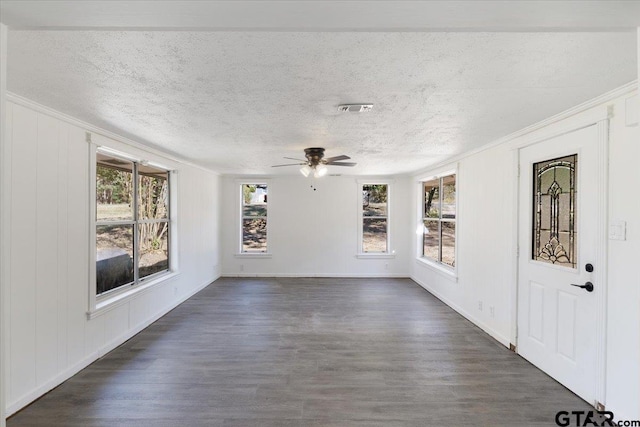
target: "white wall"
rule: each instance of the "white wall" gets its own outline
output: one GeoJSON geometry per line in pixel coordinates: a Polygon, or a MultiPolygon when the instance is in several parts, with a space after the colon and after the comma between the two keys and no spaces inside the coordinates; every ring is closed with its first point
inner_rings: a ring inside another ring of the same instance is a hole
{"type": "Polygon", "coordinates": [[[421,253],[422,237],[414,232],[413,258],[411,262],[412,278],[507,346],[510,342],[511,320],[510,302],[512,277],[515,259],[511,242],[513,225],[515,220],[515,210],[510,197],[512,183],[514,178],[512,164],[514,155],[506,146],[500,146],[438,169],[415,175],[412,183],[413,229],[419,224],[419,214],[421,195],[419,180],[457,167],[457,195],[458,199],[457,214],[457,278],[438,271],[418,259],[415,254],[421,253]],[[489,315],[493,306],[494,316],[489,315]],[[480,302],[483,308],[479,309],[480,302]]]}
{"type": "MultiPolygon", "coordinates": [[[[638,124],[640,107],[640,96],[628,95],[614,104],[614,114],[611,121],[611,128],[609,194],[609,217],[611,221],[625,220],[627,237],[626,241],[610,240],[608,251],[608,279],[609,283],[608,302],[608,344],[609,350],[607,354],[607,408],[621,415],[620,419],[640,419],[640,271],[638,265],[640,258],[640,199],[638,191],[640,187],[640,124],[638,124]],[[629,118],[627,108],[635,104],[635,113],[629,118]]],[[[640,27],[638,33],[638,69],[640,78],[640,27]]]]}
{"type": "MultiPolygon", "coordinates": [[[[223,197],[222,220],[224,225],[222,231],[222,274],[230,276],[323,276],[329,277],[370,276],[393,276],[408,277],[408,266],[410,242],[409,209],[410,203],[407,178],[395,177],[389,188],[390,233],[391,238],[390,249],[396,251],[394,258],[374,259],[362,259],[356,257],[358,245],[358,203],[362,203],[357,177],[343,176],[337,177],[327,176],[317,180],[300,176],[272,176],[268,183],[268,246],[271,258],[251,258],[235,256],[239,251],[239,191],[240,182],[238,177],[224,177],[223,182],[223,197]],[[311,188],[311,184],[315,185],[316,191],[311,188]]],[[[387,176],[379,180],[389,180],[387,176]]]]}
{"type": "Polygon", "coordinates": [[[640,158],[640,129],[637,123],[633,126],[625,126],[625,108],[627,99],[632,99],[630,102],[638,102],[637,94],[634,99],[630,96],[616,101],[610,127],[609,176],[609,217],[611,221],[626,220],[626,241],[609,240],[608,255],[608,311],[607,396],[607,409],[614,411],[622,419],[640,419],[640,337],[640,271],[638,267],[640,256],[640,168],[638,163],[640,158]]]}
{"type": "MultiPolygon", "coordinates": [[[[4,255],[7,250],[4,240],[0,241],[0,427],[6,426],[5,420],[6,382],[5,349],[6,321],[5,316],[6,288],[8,284],[5,279],[4,268],[4,255]]],[[[6,127],[6,89],[7,55],[7,37],[8,33],[6,25],[0,23],[0,164],[4,163],[5,151],[5,136],[3,131],[6,127]]],[[[6,214],[5,209],[4,190],[5,178],[3,169],[0,173],[0,224],[4,224],[6,214]]],[[[4,233],[4,225],[0,225],[0,230],[4,233]]]]}
{"type": "MultiPolygon", "coordinates": [[[[526,140],[535,140],[563,129],[568,130],[587,122],[595,113],[606,117],[607,111],[611,111],[609,151],[609,219],[627,221],[627,241],[608,241],[608,310],[607,327],[608,335],[606,371],[606,408],[615,412],[617,419],[640,419],[640,373],[639,368],[640,352],[640,274],[637,268],[640,251],[640,199],[637,194],[640,183],[640,141],[639,126],[627,126],[625,120],[627,98],[637,97],[637,92],[629,88],[611,99],[560,120],[550,120],[549,124],[529,133],[523,132],[520,137],[507,138],[487,150],[462,158],[455,164],[443,165],[442,169],[449,169],[457,164],[459,168],[458,253],[458,281],[454,280],[415,260],[411,262],[411,277],[505,345],[515,342],[515,319],[516,259],[515,254],[517,194],[514,185],[517,179],[517,166],[516,147],[526,140]],[[494,307],[495,317],[491,316],[490,307],[494,307]],[[478,308],[481,300],[484,309],[478,308]]],[[[418,180],[439,170],[435,169],[416,174],[410,184],[413,190],[413,224],[417,224],[420,199],[418,180]]],[[[413,250],[418,251],[420,242],[416,237],[413,250]]]]}
{"type": "Polygon", "coordinates": [[[172,168],[177,171],[178,268],[180,274],[137,294],[125,302],[91,320],[87,319],[89,295],[89,251],[93,250],[90,242],[89,197],[89,144],[85,140],[85,128],[78,122],[64,120],[57,113],[46,114],[36,106],[26,106],[19,103],[8,102],[6,135],[8,155],[3,164],[9,179],[7,186],[9,200],[10,232],[1,236],[10,246],[9,272],[9,327],[7,349],[9,367],[7,404],[9,414],[16,411],[126,340],[160,316],[219,276],[218,202],[219,198],[219,177],[209,172],[164,158],[108,137],[94,134],[93,141],[172,168]]]}

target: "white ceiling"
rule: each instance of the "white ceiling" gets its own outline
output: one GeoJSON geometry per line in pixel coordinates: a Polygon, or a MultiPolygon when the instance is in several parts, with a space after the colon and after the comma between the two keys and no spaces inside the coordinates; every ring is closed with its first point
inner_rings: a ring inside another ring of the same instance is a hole
{"type": "MultiPolygon", "coordinates": [[[[227,25],[232,31],[219,31],[223,18],[212,19],[214,28],[204,28],[195,16],[194,2],[182,2],[185,8],[172,27],[165,7],[176,3],[125,2],[121,18],[113,7],[116,2],[2,2],[3,21],[12,25],[9,39],[8,90],[104,128],[144,142],[223,173],[261,174],[274,173],[297,173],[296,167],[271,169],[269,165],[284,163],[282,156],[303,157],[303,147],[326,146],[328,156],[348,154],[359,164],[355,169],[333,168],[330,173],[395,174],[420,169],[483,145],[637,78],[636,33],[626,28],[637,18],[612,20],[606,13],[597,28],[593,15],[574,13],[573,24],[580,32],[546,31],[541,17],[528,27],[532,32],[482,32],[483,26],[504,30],[509,11],[501,10],[484,23],[459,20],[457,27],[452,17],[441,21],[453,29],[471,22],[473,32],[431,31],[432,15],[420,32],[393,31],[381,24],[375,32],[345,30],[355,19],[348,14],[336,20],[317,21],[334,25],[326,31],[307,31],[293,18],[260,28],[257,12],[266,5],[281,7],[320,7],[314,2],[234,2],[246,6],[244,22],[238,11],[229,12],[227,25]],[[373,111],[361,114],[339,114],[337,104],[353,102],[374,103],[373,111]],[[93,21],[82,21],[88,10],[70,10],[79,4],[101,6],[93,21]],[[65,13],[43,6],[49,3],[66,4],[65,13]],[[120,17],[129,31],[113,30],[120,17]],[[149,22],[160,22],[164,27],[154,28],[149,22]],[[31,5],[31,12],[18,5],[31,5]]],[[[330,2],[336,7],[385,6],[388,2],[330,2]]],[[[381,19],[375,7],[363,20],[372,23],[381,19]]],[[[562,14],[546,18],[549,26],[561,26],[562,14]]],[[[229,2],[199,2],[208,6],[233,7],[229,2]]],[[[404,21],[390,19],[390,24],[413,28],[404,21]]],[[[615,11],[618,4],[635,5],[639,2],[609,2],[615,11]]],[[[539,3],[563,4],[576,2],[525,2],[531,7],[539,3]]],[[[397,2],[407,8],[426,2],[397,2]]],[[[300,20],[312,29],[308,17],[300,20]]],[[[448,2],[452,4],[496,2],[448,2]]]]}

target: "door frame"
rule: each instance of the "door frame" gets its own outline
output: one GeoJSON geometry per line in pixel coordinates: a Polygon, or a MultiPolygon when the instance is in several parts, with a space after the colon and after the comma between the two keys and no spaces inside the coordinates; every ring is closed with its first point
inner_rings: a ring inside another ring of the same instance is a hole
{"type": "Polygon", "coordinates": [[[524,148],[592,126],[596,126],[598,163],[596,172],[598,176],[597,201],[598,209],[596,214],[598,224],[596,258],[593,262],[598,266],[593,273],[593,278],[600,291],[596,295],[596,328],[595,332],[596,348],[596,357],[595,388],[594,393],[596,402],[588,402],[598,409],[603,409],[606,402],[606,358],[607,304],[607,271],[608,237],[607,229],[608,219],[608,190],[609,122],[612,111],[608,108],[602,107],[590,111],[581,118],[572,118],[551,124],[547,127],[531,133],[520,138],[513,146],[512,154],[514,169],[513,189],[515,196],[514,200],[516,205],[513,210],[515,216],[513,249],[515,254],[515,265],[513,271],[514,289],[511,300],[512,310],[512,329],[511,334],[514,345],[514,351],[518,354],[518,317],[519,263],[521,254],[527,253],[519,247],[519,240],[521,236],[520,221],[520,203],[522,197],[530,197],[520,193],[520,181],[521,173],[528,173],[520,170],[520,152],[524,148]]]}

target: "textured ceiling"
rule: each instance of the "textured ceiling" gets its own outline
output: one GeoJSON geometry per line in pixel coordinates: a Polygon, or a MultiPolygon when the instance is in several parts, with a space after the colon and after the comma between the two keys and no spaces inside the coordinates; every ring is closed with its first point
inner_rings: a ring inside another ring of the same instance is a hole
{"type": "Polygon", "coordinates": [[[8,90],[86,121],[165,150],[222,173],[297,173],[296,168],[270,169],[270,165],[283,163],[282,156],[302,157],[303,147],[326,146],[328,156],[346,154],[359,164],[355,169],[332,168],[330,173],[395,174],[417,170],[488,143],[637,78],[636,32],[554,33],[349,32],[29,31],[11,31],[9,39],[8,90]],[[338,103],[374,103],[373,111],[361,114],[338,114],[338,103]]]}

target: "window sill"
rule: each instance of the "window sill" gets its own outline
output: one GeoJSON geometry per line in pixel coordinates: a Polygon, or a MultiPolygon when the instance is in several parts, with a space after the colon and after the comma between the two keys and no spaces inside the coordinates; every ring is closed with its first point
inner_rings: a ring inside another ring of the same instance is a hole
{"type": "Polygon", "coordinates": [[[239,258],[257,258],[255,259],[264,258],[272,258],[272,254],[270,253],[253,253],[247,252],[249,253],[238,253],[234,254],[234,257],[239,258]]]}
{"type": "Polygon", "coordinates": [[[361,259],[392,259],[396,257],[397,256],[393,253],[358,253],[357,255],[356,253],[356,258],[361,259]]]}
{"type": "Polygon", "coordinates": [[[98,301],[95,308],[87,312],[87,318],[90,320],[100,316],[105,313],[128,302],[136,295],[143,293],[147,291],[156,285],[178,276],[180,272],[167,272],[167,273],[140,284],[126,291],[117,294],[110,297],[108,296],[98,301]]]}
{"type": "Polygon", "coordinates": [[[430,269],[444,277],[453,281],[456,282],[458,281],[457,271],[456,270],[428,260],[423,258],[416,258],[416,263],[420,265],[424,266],[430,269]]]}

